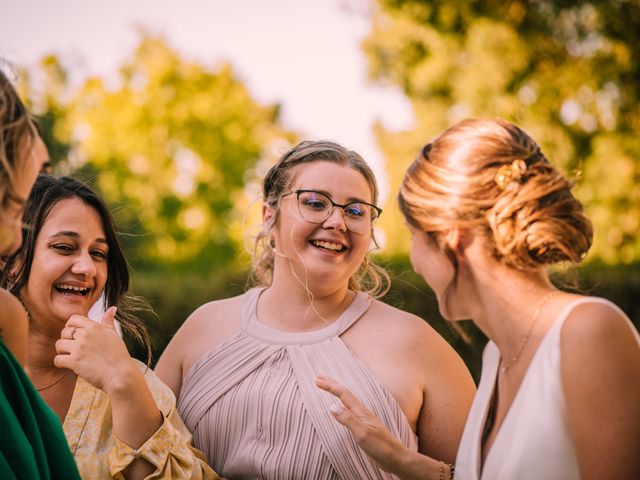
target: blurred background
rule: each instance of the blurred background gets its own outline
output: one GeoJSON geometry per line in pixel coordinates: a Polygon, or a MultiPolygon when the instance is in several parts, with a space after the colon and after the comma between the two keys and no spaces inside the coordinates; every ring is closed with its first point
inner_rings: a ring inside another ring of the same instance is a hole
{"type": "Polygon", "coordinates": [[[408,239],[394,198],[403,173],[421,146],[450,124],[469,116],[500,116],[517,123],[538,140],[549,159],[576,181],[575,194],[583,202],[596,230],[594,246],[582,267],[553,271],[554,281],[566,287],[613,299],[640,326],[640,0],[565,1],[278,0],[210,0],[111,2],[0,0],[0,57],[36,116],[57,172],[88,180],[108,201],[118,221],[126,254],[133,268],[133,291],[151,301],[158,317],[148,316],[157,358],[179,324],[201,303],[241,293],[246,287],[252,229],[259,221],[259,181],[280,154],[300,139],[328,137],[360,152],[373,166],[382,188],[384,213],[376,229],[382,245],[377,258],[392,273],[393,287],[386,301],[424,317],[456,347],[477,379],[484,336],[470,325],[456,330],[439,317],[433,294],[411,269],[408,259],[408,239]]]}

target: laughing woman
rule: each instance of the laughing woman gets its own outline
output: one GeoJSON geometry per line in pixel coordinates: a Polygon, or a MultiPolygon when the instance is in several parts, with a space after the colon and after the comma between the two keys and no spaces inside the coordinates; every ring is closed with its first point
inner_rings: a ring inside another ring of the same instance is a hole
{"type": "Polygon", "coordinates": [[[368,254],[373,241],[373,224],[381,212],[377,205],[377,188],[372,172],[359,155],[331,142],[303,142],[283,155],[268,173],[263,185],[263,228],[258,237],[254,268],[259,286],[240,296],[203,305],[191,315],[168,346],[158,364],[157,373],[179,396],[179,409],[194,437],[194,444],[206,453],[212,466],[226,478],[299,479],[393,479],[361,451],[351,435],[326,413],[333,402],[331,395],[318,390],[313,383],[319,373],[331,374],[359,394],[401,441],[406,448],[453,461],[475,387],[469,373],[453,349],[422,320],[376,300],[383,292],[380,268],[373,265],[368,254]]]}
{"type": "Polygon", "coordinates": [[[176,412],[174,395],[146,366],[130,357],[124,343],[114,329],[114,317],[119,320],[124,330],[144,339],[147,330],[127,309],[128,269],[117,239],[112,217],[102,200],[84,184],[66,177],[58,178],[40,175],[28,200],[23,220],[29,226],[22,249],[7,259],[3,281],[22,302],[29,313],[29,334],[26,370],[36,388],[63,424],[64,432],[83,478],[99,479],[170,478],[217,478],[199,452],[190,447],[190,436],[176,412]],[[103,290],[108,307],[100,324],[88,319],[86,315],[103,290]]]}

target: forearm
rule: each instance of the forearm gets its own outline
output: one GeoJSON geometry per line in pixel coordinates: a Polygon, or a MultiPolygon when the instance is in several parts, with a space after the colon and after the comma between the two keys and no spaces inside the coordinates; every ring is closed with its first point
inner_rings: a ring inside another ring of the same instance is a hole
{"type": "Polygon", "coordinates": [[[402,480],[438,480],[442,478],[449,480],[453,478],[453,469],[450,465],[419,453],[407,449],[389,464],[388,471],[395,474],[402,480]]]}

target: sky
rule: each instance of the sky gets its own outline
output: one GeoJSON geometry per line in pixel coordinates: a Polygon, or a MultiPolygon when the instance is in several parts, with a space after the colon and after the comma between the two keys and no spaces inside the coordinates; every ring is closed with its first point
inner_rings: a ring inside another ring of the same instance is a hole
{"type": "Polygon", "coordinates": [[[281,104],[284,125],[312,139],[332,139],[361,153],[372,166],[378,178],[383,196],[388,192],[382,157],[371,131],[376,119],[392,130],[410,128],[412,117],[409,103],[396,88],[375,86],[367,77],[366,60],[360,43],[370,29],[370,22],[366,14],[368,0],[148,0],[113,0],[109,1],[83,0],[0,0],[0,56],[21,67],[33,67],[44,54],[54,53],[61,57],[65,65],[70,65],[76,82],[90,74],[115,79],[118,65],[132,53],[140,38],[140,28],[163,37],[186,57],[213,66],[227,61],[259,102],[281,104]]]}

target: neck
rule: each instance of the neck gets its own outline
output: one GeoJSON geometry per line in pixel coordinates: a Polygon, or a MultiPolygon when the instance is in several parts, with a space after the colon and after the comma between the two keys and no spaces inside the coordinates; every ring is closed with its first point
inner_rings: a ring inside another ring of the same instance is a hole
{"type": "Polygon", "coordinates": [[[258,314],[261,321],[271,326],[282,330],[299,332],[319,329],[336,320],[353,300],[355,294],[349,290],[346,284],[340,288],[324,289],[317,289],[310,285],[308,289],[297,282],[275,276],[272,285],[261,295],[258,307],[258,314]]]}
{"type": "Polygon", "coordinates": [[[477,326],[497,345],[503,358],[512,358],[522,344],[522,339],[530,332],[534,337],[541,332],[546,332],[549,325],[543,318],[535,318],[541,315],[540,307],[547,307],[540,303],[546,303],[551,293],[556,291],[544,272],[521,272],[510,269],[507,273],[495,269],[487,280],[479,283],[474,290],[476,294],[472,300],[474,305],[472,317],[477,326]],[[531,330],[534,321],[536,321],[535,328],[531,330]]]}
{"type": "Polygon", "coordinates": [[[42,332],[32,323],[29,329],[27,356],[25,369],[27,373],[36,371],[59,370],[52,362],[57,353],[55,346],[56,341],[60,338],[60,331],[55,334],[52,332],[42,332]]]}

